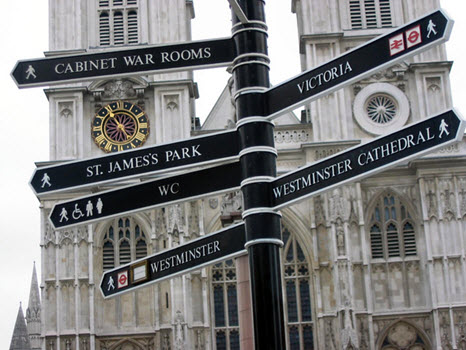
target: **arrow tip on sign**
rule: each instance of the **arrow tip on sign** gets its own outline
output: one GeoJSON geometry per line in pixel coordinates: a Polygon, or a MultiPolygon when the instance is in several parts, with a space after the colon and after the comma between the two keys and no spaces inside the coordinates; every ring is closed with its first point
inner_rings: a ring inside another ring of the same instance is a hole
{"type": "Polygon", "coordinates": [[[453,113],[457,116],[460,122],[456,139],[458,141],[462,141],[463,137],[465,136],[466,124],[466,120],[463,116],[456,108],[452,108],[453,113]]]}
{"type": "Polygon", "coordinates": [[[36,86],[40,83],[35,83],[36,79],[37,79],[39,74],[37,70],[37,66],[33,65],[32,61],[18,60],[14,66],[10,74],[11,77],[19,89],[36,86]]]}
{"type": "Polygon", "coordinates": [[[450,39],[451,32],[454,24],[454,20],[452,18],[447,12],[447,11],[442,8],[440,8],[439,11],[443,14],[447,21],[447,25],[445,31],[445,35],[444,40],[447,41],[450,39]]]}
{"type": "Polygon", "coordinates": [[[33,182],[35,178],[37,172],[37,168],[35,169],[34,169],[33,173],[29,181],[29,183],[28,183],[33,192],[35,196],[39,199],[38,194],[38,193],[35,188],[33,184],[33,182]]]}
{"type": "Polygon", "coordinates": [[[17,61],[15,65],[10,73],[10,75],[13,80],[18,88],[22,88],[21,87],[15,74],[19,69],[20,61],[17,61]]]}
{"type": "Polygon", "coordinates": [[[107,297],[106,298],[105,294],[103,290],[104,286],[104,281],[106,274],[105,272],[104,272],[101,277],[100,283],[99,284],[100,288],[99,289],[103,298],[106,299],[107,297]]]}

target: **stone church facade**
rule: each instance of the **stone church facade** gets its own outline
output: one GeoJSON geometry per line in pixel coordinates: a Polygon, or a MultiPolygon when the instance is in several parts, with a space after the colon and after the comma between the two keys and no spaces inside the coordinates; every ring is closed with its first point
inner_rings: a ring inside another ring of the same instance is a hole
{"type": "MultiPolygon", "coordinates": [[[[289,349],[374,349],[395,350],[466,349],[466,147],[464,141],[366,179],[343,186],[282,210],[283,254],[283,291],[289,349]]],[[[54,231],[47,219],[53,205],[62,200],[116,187],[112,184],[47,196],[41,202],[40,337],[35,334],[33,343],[43,350],[146,350],[164,349],[227,350],[239,349],[240,338],[235,261],[228,261],[104,301],[98,287],[103,271],[218,230],[241,219],[242,201],[240,192],[174,205],[71,229],[54,231]]],[[[275,120],[275,142],[278,153],[277,167],[280,174],[321,159],[452,107],[449,78],[452,62],[447,61],[445,47],[441,45],[313,102],[297,118],[292,112],[275,120]]],[[[144,145],[159,144],[234,127],[236,122],[232,97],[235,87],[230,81],[202,126],[193,111],[198,92],[191,72],[178,72],[130,78],[106,79],[45,89],[50,105],[50,161],[44,165],[105,154],[105,146],[92,136],[92,125],[96,112],[113,102],[125,100],[145,110],[149,126],[144,145]]],[[[197,2],[190,0],[49,0],[50,48],[47,57],[142,44],[157,44],[191,40],[190,23],[197,2]]],[[[393,28],[440,7],[439,0],[291,0],[290,6],[297,19],[302,70],[314,67],[393,28]]],[[[136,183],[149,177],[124,182],[136,183]]]]}

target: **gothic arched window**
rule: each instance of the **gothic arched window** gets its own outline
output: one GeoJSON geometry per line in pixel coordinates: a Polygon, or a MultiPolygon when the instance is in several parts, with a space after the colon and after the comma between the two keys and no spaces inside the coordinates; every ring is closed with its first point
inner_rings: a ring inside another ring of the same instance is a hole
{"type": "Polygon", "coordinates": [[[386,259],[393,257],[400,257],[413,256],[417,254],[415,234],[413,220],[408,210],[398,197],[391,193],[387,193],[379,198],[374,208],[370,221],[370,239],[372,258],[375,259],[379,258],[386,259]]]}
{"type": "Polygon", "coordinates": [[[349,9],[351,29],[362,29],[386,27],[392,27],[392,17],[390,0],[349,0],[349,9]]]}
{"type": "Polygon", "coordinates": [[[99,0],[98,14],[99,22],[99,46],[105,46],[118,45],[137,44],[139,40],[138,11],[138,0],[99,0]]]}
{"type": "MultiPolygon", "coordinates": [[[[309,264],[301,247],[293,234],[284,228],[283,232],[284,250],[283,261],[284,265],[283,269],[284,273],[283,282],[285,293],[285,315],[287,323],[289,350],[314,350],[311,298],[311,290],[309,264]]],[[[230,350],[239,349],[239,330],[237,294],[236,283],[236,266],[232,259],[212,266],[212,293],[214,325],[215,350],[230,350]]]]}
{"type": "Polygon", "coordinates": [[[217,264],[212,267],[212,290],[214,306],[213,308],[214,316],[214,326],[216,350],[240,350],[239,335],[239,328],[238,311],[236,281],[236,268],[234,260],[228,260],[217,264]]]}
{"type": "Polygon", "coordinates": [[[411,214],[406,204],[392,191],[388,190],[376,198],[374,205],[369,208],[368,231],[371,259],[370,272],[373,295],[372,299],[374,310],[381,311],[393,310],[397,309],[402,310],[412,307],[422,307],[426,305],[427,295],[424,286],[425,277],[417,250],[415,217],[411,214]]]}
{"type": "Polygon", "coordinates": [[[313,327],[311,307],[311,291],[309,265],[302,249],[294,236],[286,228],[283,230],[284,252],[283,256],[284,264],[284,282],[286,305],[286,312],[285,316],[287,320],[289,341],[288,345],[290,350],[309,350],[314,348],[313,343],[313,327]]]}
{"type": "Polygon", "coordinates": [[[110,224],[104,236],[102,245],[103,249],[103,270],[107,270],[146,256],[148,252],[147,248],[148,244],[145,234],[137,223],[131,218],[117,218],[110,224]]]}

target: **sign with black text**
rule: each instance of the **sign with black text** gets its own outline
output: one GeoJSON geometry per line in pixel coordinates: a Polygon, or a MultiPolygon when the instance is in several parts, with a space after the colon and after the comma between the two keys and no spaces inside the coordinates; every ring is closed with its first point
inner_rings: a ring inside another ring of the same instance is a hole
{"type": "Polygon", "coordinates": [[[270,183],[274,209],[277,210],[293,203],[350,181],[354,181],[374,174],[401,163],[462,139],[465,127],[465,121],[458,116],[453,109],[404,128],[396,132],[378,138],[370,142],[350,149],[279,177],[270,183]]]}
{"type": "Polygon", "coordinates": [[[52,209],[49,218],[55,230],[78,225],[86,224],[118,216],[137,212],[161,206],[188,200],[193,200],[224,192],[234,191],[240,188],[241,176],[239,161],[197,171],[184,173],[180,175],[142,182],[139,184],[122,187],[114,190],[110,190],[56,204],[52,209]]]}
{"type": "Polygon", "coordinates": [[[230,65],[235,57],[234,46],[231,37],[211,40],[186,42],[175,44],[145,46],[132,49],[99,51],[99,52],[18,61],[13,69],[11,76],[19,88],[27,87],[44,86],[69,82],[84,81],[109,77],[139,75],[171,71],[226,66],[230,65]]]}
{"type": "Polygon", "coordinates": [[[237,132],[231,131],[205,135],[171,143],[119,152],[99,157],[69,162],[58,165],[36,168],[30,182],[32,188],[37,196],[79,188],[83,188],[118,180],[145,175],[161,173],[168,171],[184,169],[193,166],[204,165],[215,161],[232,159],[237,158],[239,150],[237,132]]]}
{"type": "Polygon", "coordinates": [[[371,75],[375,72],[444,42],[448,40],[454,22],[447,17],[441,9],[430,14],[400,27],[388,33],[378,37],[345,53],[340,56],[271,88],[264,92],[268,108],[268,117],[273,118],[311,102],[349,84],[371,75]]]}
{"type": "Polygon", "coordinates": [[[104,272],[100,284],[100,288],[104,298],[110,297],[133,291],[138,288],[143,287],[156,282],[208,266],[224,260],[248,254],[244,246],[246,241],[244,223],[241,223],[216,232],[190,241],[177,247],[157,253],[111,270],[104,272]]]}

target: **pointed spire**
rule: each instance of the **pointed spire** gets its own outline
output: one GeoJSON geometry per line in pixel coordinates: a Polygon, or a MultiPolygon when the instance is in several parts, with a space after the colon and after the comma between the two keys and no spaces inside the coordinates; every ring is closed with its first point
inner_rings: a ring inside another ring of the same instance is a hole
{"type": "Polygon", "coordinates": [[[31,350],[30,342],[27,329],[25,320],[22,308],[21,303],[20,304],[13,334],[10,345],[10,350],[31,350]]]}
{"type": "Polygon", "coordinates": [[[41,349],[41,306],[39,290],[35,263],[34,261],[33,271],[31,281],[29,299],[28,307],[26,313],[27,327],[27,331],[28,331],[31,349],[41,349]]]}
{"type": "Polygon", "coordinates": [[[40,313],[41,307],[39,289],[36,270],[35,262],[34,262],[30,288],[29,300],[28,307],[26,313],[26,318],[28,322],[35,321],[40,321],[40,313]]]}

